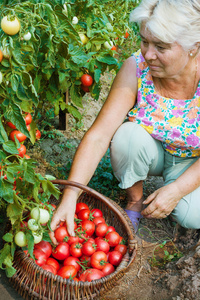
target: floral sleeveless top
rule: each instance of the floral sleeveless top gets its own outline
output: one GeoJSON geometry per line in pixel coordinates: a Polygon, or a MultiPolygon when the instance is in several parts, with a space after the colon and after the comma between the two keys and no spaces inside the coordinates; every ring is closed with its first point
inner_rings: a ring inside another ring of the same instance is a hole
{"type": "Polygon", "coordinates": [[[181,157],[195,157],[200,156],[200,82],[193,98],[188,100],[179,100],[163,97],[157,94],[156,93],[154,85],[150,71],[142,55],[140,50],[134,54],[137,64],[138,91],[137,98],[137,102],[133,108],[128,114],[129,120],[135,122],[147,130],[152,137],[162,142],[164,149],[173,155],[181,157]]]}

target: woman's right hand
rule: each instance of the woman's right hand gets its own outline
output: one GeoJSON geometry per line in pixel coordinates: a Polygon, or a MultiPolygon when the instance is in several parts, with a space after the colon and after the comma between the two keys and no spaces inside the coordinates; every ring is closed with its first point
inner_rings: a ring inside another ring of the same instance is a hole
{"type": "Polygon", "coordinates": [[[59,226],[60,222],[65,221],[66,223],[67,229],[70,236],[75,236],[74,227],[74,218],[76,206],[76,201],[73,201],[65,196],[64,195],[61,202],[55,211],[52,218],[51,223],[51,227],[52,231],[50,231],[49,235],[53,243],[56,245],[58,244],[56,238],[55,240],[54,232],[59,226]]]}

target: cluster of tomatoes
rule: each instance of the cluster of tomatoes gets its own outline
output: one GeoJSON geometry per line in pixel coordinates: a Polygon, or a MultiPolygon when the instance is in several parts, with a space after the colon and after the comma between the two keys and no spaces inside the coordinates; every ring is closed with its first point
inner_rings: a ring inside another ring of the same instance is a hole
{"type": "MultiPolygon", "coordinates": [[[[7,124],[7,126],[13,129],[10,133],[9,138],[13,141],[15,141],[15,136],[17,139],[21,144],[20,143],[20,148],[18,148],[19,155],[20,157],[24,157],[28,159],[30,158],[30,156],[26,154],[26,146],[21,142],[24,142],[26,139],[27,138],[25,134],[24,134],[20,131],[16,129],[16,127],[12,122],[8,121],[7,124]]],[[[32,121],[32,117],[30,113],[27,113],[24,118],[25,120],[26,126],[28,131],[30,131],[31,130],[30,125],[32,121]]],[[[41,133],[37,128],[36,133],[36,140],[39,140],[41,137],[41,133]]]]}
{"type": "Polygon", "coordinates": [[[48,271],[67,279],[72,279],[76,281],[90,281],[102,278],[114,272],[116,268],[120,263],[124,255],[127,251],[127,247],[124,240],[116,231],[114,227],[106,224],[102,211],[96,208],[90,210],[86,203],[81,202],[76,204],[76,210],[74,222],[76,235],[74,236],[69,236],[65,222],[61,222],[59,226],[54,232],[58,245],[54,247],[48,242],[43,240],[39,243],[35,244],[33,252],[36,264],[48,271]]]}

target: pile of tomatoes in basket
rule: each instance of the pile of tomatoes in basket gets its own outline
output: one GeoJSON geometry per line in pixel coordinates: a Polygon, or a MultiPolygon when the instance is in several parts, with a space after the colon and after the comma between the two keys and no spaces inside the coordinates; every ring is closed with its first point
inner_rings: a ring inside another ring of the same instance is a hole
{"type": "Polygon", "coordinates": [[[33,253],[35,257],[35,261],[41,268],[67,279],[72,279],[78,281],[90,281],[102,278],[114,272],[116,268],[120,263],[124,255],[127,251],[127,247],[123,238],[117,232],[114,227],[106,224],[102,211],[96,208],[90,210],[87,204],[81,202],[76,204],[76,211],[74,220],[75,232],[75,236],[73,237],[68,234],[65,222],[61,222],[59,226],[54,233],[58,243],[55,247],[45,240],[35,245],[33,253]]]}

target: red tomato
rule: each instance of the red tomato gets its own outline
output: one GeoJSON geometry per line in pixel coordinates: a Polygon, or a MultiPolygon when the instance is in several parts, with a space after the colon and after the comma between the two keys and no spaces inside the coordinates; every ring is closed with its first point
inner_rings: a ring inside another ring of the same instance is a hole
{"type": "Polygon", "coordinates": [[[36,140],[39,140],[41,137],[41,133],[37,128],[36,133],[36,140]]]}
{"type": "Polygon", "coordinates": [[[86,203],[80,202],[76,204],[76,211],[75,211],[77,215],[79,211],[83,209],[89,209],[88,205],[86,203]]]}
{"type": "Polygon", "coordinates": [[[123,244],[119,244],[113,249],[117,251],[118,251],[124,256],[126,254],[127,250],[127,246],[123,244]]]}
{"type": "Polygon", "coordinates": [[[82,253],[87,256],[91,256],[96,250],[96,245],[88,241],[84,243],[82,247],[82,253]]]}
{"type": "Polygon", "coordinates": [[[16,129],[16,127],[13,123],[8,121],[7,124],[10,128],[15,129],[16,129]]]}
{"type": "Polygon", "coordinates": [[[91,257],[89,256],[83,255],[80,257],[80,261],[83,266],[87,267],[91,267],[91,262],[90,264],[91,260],[91,257]]]}
{"type": "Polygon", "coordinates": [[[43,241],[43,240],[37,244],[34,245],[34,249],[38,249],[44,252],[47,258],[50,257],[51,253],[52,255],[52,248],[51,244],[47,241],[43,241]]]}
{"type": "Polygon", "coordinates": [[[108,229],[108,225],[105,223],[101,223],[97,225],[95,231],[96,236],[100,237],[104,237],[106,234],[108,229]]]}
{"type": "Polygon", "coordinates": [[[91,213],[94,218],[99,217],[103,217],[103,214],[101,210],[96,208],[95,208],[91,210],[91,213]]]}
{"type": "Polygon", "coordinates": [[[81,76],[81,82],[84,86],[88,87],[92,85],[93,81],[92,77],[88,74],[85,74],[81,76]]]}
{"type": "Polygon", "coordinates": [[[105,237],[105,238],[108,242],[111,247],[114,247],[118,245],[120,240],[120,236],[116,231],[112,231],[112,232],[107,233],[105,237]]]}
{"type": "Polygon", "coordinates": [[[76,242],[79,242],[79,237],[77,236],[73,237],[75,236],[70,236],[68,239],[67,243],[70,245],[76,242]]]}
{"type": "Polygon", "coordinates": [[[26,154],[23,156],[27,159],[30,159],[30,156],[26,154]]]}
{"type": "Polygon", "coordinates": [[[127,38],[129,37],[129,34],[127,30],[126,31],[124,37],[127,38]]]}
{"type": "Polygon", "coordinates": [[[96,217],[93,219],[93,223],[96,225],[100,224],[101,223],[105,223],[105,219],[102,217],[96,217]]]}
{"type": "Polygon", "coordinates": [[[59,227],[55,230],[54,235],[56,239],[58,242],[62,242],[66,240],[64,239],[69,236],[67,229],[65,226],[60,226],[62,227],[59,227]]]}
{"type": "Polygon", "coordinates": [[[21,148],[18,148],[19,155],[20,157],[24,157],[24,156],[26,153],[26,149],[25,145],[21,144],[20,147],[21,148]]]}
{"type": "Polygon", "coordinates": [[[61,242],[57,247],[56,245],[56,248],[52,250],[52,255],[55,259],[59,260],[63,260],[67,258],[70,254],[69,248],[71,247],[65,242],[61,242]]]}
{"type": "Polygon", "coordinates": [[[45,254],[42,250],[36,249],[34,251],[33,249],[33,254],[35,258],[35,263],[40,266],[44,265],[42,264],[46,264],[46,262],[47,258],[45,254]]]}
{"type": "Polygon", "coordinates": [[[58,271],[57,274],[58,275],[62,277],[67,279],[70,278],[74,278],[72,277],[76,276],[77,272],[76,268],[74,266],[70,265],[66,266],[61,267],[58,271]]]}
{"type": "Polygon", "coordinates": [[[53,273],[55,276],[57,274],[57,270],[51,265],[45,264],[40,267],[47,271],[53,273]]]}
{"type": "Polygon", "coordinates": [[[78,219],[84,220],[88,220],[90,216],[90,210],[88,209],[82,209],[82,210],[78,212],[78,219]]]}
{"type": "Polygon", "coordinates": [[[110,263],[106,263],[103,269],[101,270],[104,274],[104,276],[106,276],[114,272],[115,271],[115,267],[110,263]]]}
{"type": "Polygon", "coordinates": [[[95,225],[92,221],[88,220],[83,220],[80,224],[85,233],[89,236],[92,236],[95,231],[95,225]]]}
{"type": "Polygon", "coordinates": [[[76,242],[74,243],[70,246],[70,254],[75,257],[81,257],[82,255],[82,244],[78,242],[78,243],[76,242]]]}
{"type": "Polygon", "coordinates": [[[96,251],[91,257],[91,266],[94,268],[99,269],[101,270],[105,265],[107,261],[107,256],[105,252],[101,251],[96,251]]]}
{"type": "Polygon", "coordinates": [[[90,281],[99,279],[103,277],[104,276],[103,272],[97,269],[91,269],[93,268],[89,269],[88,269],[82,273],[79,279],[81,281],[87,281],[91,282],[90,281]]]}
{"type": "Polygon", "coordinates": [[[118,266],[119,265],[121,261],[123,256],[122,255],[119,251],[114,251],[116,250],[112,251],[111,251],[108,256],[108,259],[111,264],[115,266],[118,266]]]}
{"type": "Polygon", "coordinates": [[[32,130],[31,129],[30,125],[26,125],[28,131],[32,130]]]}
{"type": "Polygon", "coordinates": [[[117,47],[115,45],[110,49],[116,51],[117,51],[117,47]]]}
{"type": "Polygon", "coordinates": [[[22,142],[27,138],[26,135],[25,135],[19,131],[18,130],[14,130],[10,132],[10,138],[12,141],[16,141],[15,140],[14,136],[16,136],[16,137],[20,143],[22,142]]]}
{"type": "Polygon", "coordinates": [[[46,262],[47,265],[49,265],[53,266],[56,270],[57,272],[59,270],[60,266],[57,260],[51,257],[49,257],[46,262]]]}
{"type": "Polygon", "coordinates": [[[83,243],[83,242],[88,240],[88,237],[84,232],[81,227],[78,227],[76,230],[76,234],[79,238],[79,243],[83,243]]]}
{"type": "Polygon", "coordinates": [[[80,261],[78,258],[71,256],[70,256],[64,260],[63,265],[66,266],[71,265],[75,267],[77,271],[78,272],[81,268],[80,263],[79,265],[80,261]]]}
{"type": "Polygon", "coordinates": [[[95,244],[95,239],[91,237],[90,238],[89,237],[87,241],[91,242],[91,243],[95,244]]]}
{"type": "Polygon", "coordinates": [[[112,226],[108,226],[107,234],[109,232],[116,231],[116,229],[112,226]]]}
{"type": "Polygon", "coordinates": [[[30,113],[28,113],[25,117],[25,121],[26,125],[29,125],[32,121],[32,117],[30,113]]]}
{"type": "Polygon", "coordinates": [[[85,86],[82,84],[81,83],[81,88],[85,93],[86,91],[86,93],[90,91],[89,88],[90,87],[85,86]]]}
{"type": "Polygon", "coordinates": [[[104,251],[102,252],[108,253],[110,249],[110,244],[109,246],[108,242],[101,238],[96,238],[95,241],[97,247],[96,250],[99,251],[104,251]]]}

